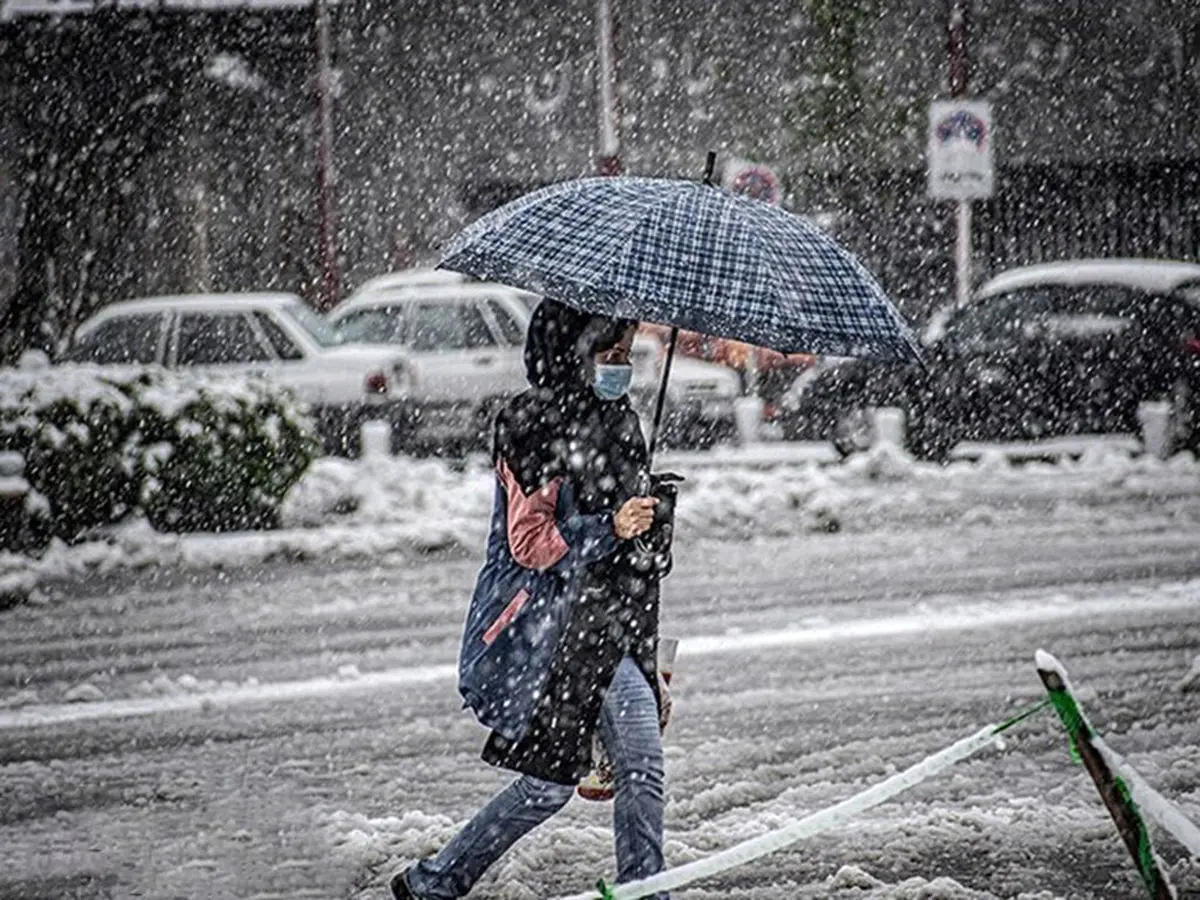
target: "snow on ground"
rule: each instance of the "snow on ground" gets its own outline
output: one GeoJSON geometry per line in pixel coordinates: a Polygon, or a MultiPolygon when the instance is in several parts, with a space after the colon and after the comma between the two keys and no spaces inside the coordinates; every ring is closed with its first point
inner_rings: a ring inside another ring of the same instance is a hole
{"type": "MultiPolygon", "coordinates": [[[[333,674],[263,683],[253,675],[240,681],[203,678],[187,673],[172,677],[166,674],[133,682],[126,696],[115,696],[86,680],[60,693],[59,703],[42,703],[26,692],[0,697],[0,730],[195,710],[211,714],[239,706],[254,706],[357,693],[368,693],[436,683],[451,690],[457,670],[452,660],[433,664],[411,665],[363,673],[355,665],[341,665],[333,674]]],[[[948,607],[932,608],[924,604],[898,614],[866,618],[849,612],[836,621],[816,616],[797,626],[760,631],[728,630],[718,633],[689,634],[678,650],[681,664],[716,656],[734,656],[781,648],[830,645],[845,642],[950,632],[981,631],[1067,619],[1110,616],[1128,605],[1128,595],[1076,599],[1062,594],[1052,606],[1040,598],[1002,604],[959,601],[948,607]]],[[[1200,579],[1164,587],[1138,601],[1143,611],[1179,612],[1200,608],[1200,579]]]]}
{"type": "MultiPolygon", "coordinates": [[[[1076,459],[1012,464],[1002,448],[984,449],[977,456],[944,466],[917,462],[888,444],[835,465],[826,465],[827,449],[801,445],[764,456],[757,448],[724,450],[713,454],[664,454],[657,468],[684,473],[677,516],[679,531],[691,539],[797,535],[811,532],[862,531],[905,524],[959,522],[963,524],[1012,525],[1029,518],[1064,520],[1103,517],[1132,501],[1177,502],[1200,496],[1200,463],[1188,453],[1164,462],[1097,443],[1076,459]]],[[[56,541],[38,560],[0,554],[0,590],[26,591],[40,580],[155,566],[194,570],[244,566],[274,559],[338,559],[371,558],[454,547],[478,548],[486,536],[494,489],[494,477],[481,459],[455,467],[441,461],[382,456],[354,461],[336,458],[318,459],[284,502],[282,529],[255,533],[180,535],[158,533],[141,519],[116,527],[100,538],[74,547],[56,541]]],[[[1175,514],[1193,515],[1184,502],[1175,514]]]]}
{"type": "MultiPolygon", "coordinates": [[[[1137,896],[1132,868],[1089,782],[1068,762],[1067,741],[1048,709],[978,754],[897,799],[750,866],[675,891],[676,900],[823,898],[846,900],[1053,900],[1078,897],[1137,896]],[[1067,869],[1083,864],[1111,873],[1107,891],[1041,889],[1045,856],[1067,869]],[[971,874],[962,881],[992,881],[1000,886],[980,891],[946,875],[900,876],[910,861],[929,870],[961,869],[971,874]],[[854,859],[825,876],[813,874],[830,859],[854,859]]],[[[939,683],[950,657],[933,650],[928,667],[863,659],[889,655],[871,638],[896,637],[915,650],[924,643],[894,621],[823,630],[813,643],[849,674],[877,666],[885,695],[839,683],[833,670],[802,685],[774,685],[687,697],[685,717],[703,719],[702,734],[667,742],[669,800],[666,854],[672,867],[693,863],[744,840],[758,839],[862,792],[985,725],[984,710],[1005,689],[997,681],[983,687],[977,703],[943,713],[948,720],[930,729],[938,704],[957,705],[939,683]],[[721,724],[734,707],[776,707],[776,734],[721,724]],[[907,726],[885,709],[906,706],[919,724],[907,726]],[[793,721],[783,710],[801,698],[808,717],[793,721]],[[879,722],[861,718],[861,708],[875,697],[879,722]]],[[[499,862],[482,895],[509,900],[544,898],[547,871],[611,872],[612,835],[605,818],[609,810],[577,802],[563,822],[530,836],[499,862]]],[[[1200,736],[1194,719],[1168,701],[1166,711],[1150,712],[1146,695],[1132,721],[1107,716],[1104,723],[1125,746],[1138,748],[1132,764],[1171,797],[1173,811],[1200,822],[1200,736]]],[[[376,817],[336,807],[318,817],[329,843],[362,870],[385,873],[437,851],[465,820],[419,809],[376,817]]],[[[1132,603],[1127,588],[1102,590],[1094,605],[1058,595],[1059,609],[1048,609],[1047,598],[1011,610],[1007,623],[962,609],[962,619],[941,624],[954,642],[977,647],[991,635],[1036,628],[1038,620],[1110,621],[1132,603]]],[[[1187,618],[1200,606],[1200,582],[1138,592],[1135,601],[1140,617],[1170,608],[1187,618]]],[[[729,642],[700,636],[684,640],[692,678],[706,654],[785,646],[772,631],[729,642]]],[[[1200,858],[1189,858],[1163,831],[1154,832],[1158,845],[1169,848],[1168,874],[1188,898],[1200,889],[1200,858]]],[[[1120,690],[1109,672],[1102,694],[1086,682],[1077,694],[1097,711],[1120,690]]],[[[1006,696],[1010,704],[996,719],[1028,708],[1040,696],[1033,681],[1006,696]]],[[[1128,693],[1152,693],[1153,684],[1142,683],[1128,693]]],[[[413,806],[401,790],[400,807],[413,806]]],[[[573,890],[588,887],[581,876],[573,890]]]]}
{"type": "MultiPolygon", "coordinates": [[[[482,734],[453,691],[453,659],[491,503],[492,479],[483,466],[374,459],[318,463],[289,501],[289,527],[274,533],[172,537],[131,525],[92,545],[54,548],[39,565],[52,578],[33,602],[4,612],[7,656],[0,661],[0,841],[7,849],[0,896],[341,897],[384,898],[383,879],[393,868],[435,851],[507,777],[477,760],[482,734]],[[190,570],[192,578],[138,581],[147,567],[190,570]],[[412,554],[414,548],[465,547],[466,553],[412,554]]],[[[1043,697],[1032,654],[1042,646],[1067,665],[1090,716],[1113,749],[1193,822],[1200,820],[1200,618],[1200,468],[1189,457],[1162,462],[1099,450],[1062,463],[1011,465],[999,452],[938,468],[883,450],[837,465],[734,453],[662,461],[688,477],[681,500],[677,566],[664,588],[664,633],[682,638],[674,688],[676,716],[667,732],[667,861],[683,865],[837,803],[1043,697]]],[[[1136,874],[1086,775],[1072,765],[1057,720],[1044,712],[1006,734],[1004,740],[831,832],[674,893],[675,900],[1087,900],[1138,896],[1136,874]]],[[[612,871],[611,806],[578,801],[504,857],[473,896],[521,900],[575,893],[612,871]]],[[[1155,841],[1184,897],[1200,895],[1200,863],[1158,831],[1155,841]]]]}

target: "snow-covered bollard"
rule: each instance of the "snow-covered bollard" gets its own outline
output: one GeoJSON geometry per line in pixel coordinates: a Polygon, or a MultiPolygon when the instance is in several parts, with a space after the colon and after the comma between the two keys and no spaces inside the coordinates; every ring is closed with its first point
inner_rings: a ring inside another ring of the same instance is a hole
{"type": "Polygon", "coordinates": [[[1148,401],[1139,404],[1137,412],[1142,437],[1143,453],[1158,459],[1165,459],[1170,455],[1171,431],[1171,404],[1163,401],[1148,401]]]}
{"type": "Polygon", "coordinates": [[[367,458],[389,456],[391,451],[391,426],[388,422],[376,421],[365,421],[361,427],[361,439],[362,457],[367,458]]]}
{"type": "Polygon", "coordinates": [[[873,426],[872,447],[886,445],[902,450],[906,444],[906,416],[902,409],[894,407],[873,408],[871,415],[873,426]]]}
{"type": "Polygon", "coordinates": [[[760,397],[751,395],[737,398],[733,401],[735,423],[737,430],[738,442],[743,445],[759,441],[763,410],[763,402],[760,397]]]}

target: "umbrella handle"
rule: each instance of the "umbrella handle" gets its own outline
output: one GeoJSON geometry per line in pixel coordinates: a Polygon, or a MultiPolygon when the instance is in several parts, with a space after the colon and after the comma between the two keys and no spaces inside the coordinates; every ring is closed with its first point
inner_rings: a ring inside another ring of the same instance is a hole
{"type": "Polygon", "coordinates": [[[675,353],[679,327],[672,327],[667,355],[664,365],[657,399],[648,450],[647,471],[652,471],[653,465],[653,460],[665,402],[666,389],[675,353]]]}

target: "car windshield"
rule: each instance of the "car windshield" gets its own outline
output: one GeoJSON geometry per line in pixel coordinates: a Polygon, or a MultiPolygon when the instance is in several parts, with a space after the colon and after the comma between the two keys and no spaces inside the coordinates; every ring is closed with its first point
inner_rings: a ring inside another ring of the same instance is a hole
{"type": "Polygon", "coordinates": [[[352,311],[346,314],[335,323],[341,337],[346,342],[404,344],[404,320],[402,307],[397,306],[378,308],[366,308],[352,311]]]}
{"type": "Polygon", "coordinates": [[[282,308],[282,311],[307,332],[320,347],[332,347],[343,343],[343,338],[334,326],[308,307],[300,303],[290,303],[282,308]]]}

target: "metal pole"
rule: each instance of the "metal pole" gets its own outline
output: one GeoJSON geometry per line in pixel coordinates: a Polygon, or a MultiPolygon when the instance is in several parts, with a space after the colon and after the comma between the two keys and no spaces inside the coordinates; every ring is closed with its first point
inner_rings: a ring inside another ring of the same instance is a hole
{"type": "MultiPolygon", "coordinates": [[[[960,98],[968,96],[969,72],[967,50],[967,36],[968,0],[951,0],[948,30],[949,72],[949,89],[952,97],[960,98]]],[[[955,247],[955,300],[958,305],[964,305],[969,299],[971,279],[970,266],[972,241],[971,228],[971,208],[969,199],[958,200],[956,212],[955,247]]]]}
{"type": "Polygon", "coordinates": [[[967,95],[969,77],[966,39],[967,35],[968,0],[951,0],[948,28],[949,72],[949,88],[951,97],[961,97],[967,95]]]}
{"type": "Polygon", "coordinates": [[[613,176],[621,174],[620,149],[620,135],[617,64],[616,28],[610,0],[597,0],[597,32],[599,67],[599,149],[598,174],[613,176]]]}
{"type": "Polygon", "coordinates": [[[673,326],[671,330],[669,345],[660,381],[660,388],[657,398],[648,450],[648,466],[652,467],[654,455],[658,439],[665,402],[666,388],[668,383],[675,354],[679,328],[673,326]]]}
{"type": "Polygon", "coordinates": [[[972,208],[969,200],[958,200],[957,205],[957,232],[955,253],[956,259],[956,303],[960,306],[966,305],[969,299],[971,282],[972,208]]]}
{"type": "Polygon", "coordinates": [[[201,155],[195,182],[190,193],[193,214],[191,259],[192,269],[192,282],[196,290],[203,293],[211,290],[212,281],[211,276],[209,230],[209,202],[205,181],[207,174],[203,161],[205,157],[201,155]]]}
{"type": "Polygon", "coordinates": [[[317,140],[321,278],[316,305],[318,310],[323,312],[332,309],[339,300],[340,281],[336,227],[336,210],[332,115],[332,79],[329,24],[325,0],[314,0],[317,61],[318,129],[317,140]]]}

